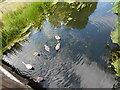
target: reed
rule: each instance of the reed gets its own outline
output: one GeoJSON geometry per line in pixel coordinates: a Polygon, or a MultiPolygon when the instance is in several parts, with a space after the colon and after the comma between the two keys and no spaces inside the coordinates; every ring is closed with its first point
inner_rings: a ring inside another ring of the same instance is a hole
{"type": "Polygon", "coordinates": [[[28,7],[22,8],[17,8],[17,10],[16,11],[12,11],[8,13],[4,14],[3,15],[2,20],[3,26],[1,30],[0,31],[2,34],[1,39],[2,37],[2,44],[3,50],[6,46],[10,46],[8,45],[13,41],[17,39],[18,40],[20,40],[16,38],[20,38],[22,35],[24,31],[25,34],[25,30],[28,31],[25,29],[24,28],[31,24],[32,25],[37,26],[35,27],[40,27],[41,24],[44,19],[45,21],[45,17],[46,9],[49,8],[49,7],[51,3],[49,2],[32,2],[32,3],[27,6],[28,7]]]}

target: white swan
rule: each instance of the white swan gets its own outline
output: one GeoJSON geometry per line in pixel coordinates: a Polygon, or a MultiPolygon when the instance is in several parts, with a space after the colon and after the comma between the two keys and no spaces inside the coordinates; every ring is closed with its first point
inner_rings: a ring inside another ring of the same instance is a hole
{"type": "Polygon", "coordinates": [[[45,45],[44,46],[44,47],[46,51],[50,52],[50,50],[49,46],[45,45]]]}
{"type": "Polygon", "coordinates": [[[26,64],[23,62],[22,62],[26,67],[28,69],[32,69],[33,68],[31,64],[26,64]]]}
{"type": "Polygon", "coordinates": [[[56,40],[61,40],[61,37],[57,35],[55,37],[56,40]]]}
{"type": "Polygon", "coordinates": [[[60,42],[58,40],[58,43],[55,48],[56,51],[57,49],[57,52],[60,48],[60,42]]]}
{"type": "Polygon", "coordinates": [[[34,82],[38,82],[38,83],[44,80],[44,78],[42,77],[33,77],[34,82]]]}

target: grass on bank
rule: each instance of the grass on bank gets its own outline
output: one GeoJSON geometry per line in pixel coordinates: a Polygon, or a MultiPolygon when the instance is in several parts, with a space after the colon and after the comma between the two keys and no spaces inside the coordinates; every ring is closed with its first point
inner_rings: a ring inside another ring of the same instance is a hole
{"type": "Polygon", "coordinates": [[[0,29],[0,31],[2,34],[2,48],[4,52],[10,44],[13,43],[18,42],[22,35],[23,34],[28,30],[24,29],[25,28],[30,25],[34,25],[34,26],[38,27],[40,26],[42,21],[45,20],[45,11],[48,7],[49,9],[49,7],[51,3],[49,2],[32,2],[32,3],[27,6],[28,7],[23,8],[19,8],[15,11],[10,12],[5,14],[3,14],[2,20],[3,26],[1,31],[0,29]]]}

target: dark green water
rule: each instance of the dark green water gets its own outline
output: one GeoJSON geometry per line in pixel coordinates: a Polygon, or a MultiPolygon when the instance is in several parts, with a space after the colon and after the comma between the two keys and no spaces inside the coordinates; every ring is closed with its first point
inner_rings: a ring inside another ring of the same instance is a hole
{"type": "Polygon", "coordinates": [[[41,31],[37,30],[34,28],[31,29],[32,34],[31,35],[27,40],[19,43],[15,45],[15,47],[6,55],[4,55],[4,60],[14,67],[16,68],[16,69],[19,73],[20,74],[24,76],[29,77],[41,76],[45,78],[45,81],[42,83],[43,87],[55,88],[59,87],[82,88],[110,88],[116,83],[114,79],[114,75],[110,73],[109,69],[107,67],[107,61],[105,56],[108,52],[107,48],[106,50],[106,45],[114,46],[110,38],[110,34],[111,32],[114,28],[114,24],[115,24],[117,20],[117,16],[116,15],[112,13],[111,8],[112,10],[113,4],[111,3],[100,2],[96,3],[88,3],[86,8],[79,9],[75,9],[75,7],[70,7],[73,6],[66,3],[58,3],[56,6],[52,7],[56,9],[50,14],[52,15],[48,16],[42,25],[41,31]],[[61,42],[61,47],[59,51],[58,52],[54,49],[57,42],[54,37],[55,35],[59,35],[61,37],[60,44],[61,42]],[[25,66],[21,63],[23,61],[26,63],[32,64],[35,69],[36,70],[27,70],[25,66]],[[51,47],[51,52],[49,53],[44,50],[44,44],[46,44],[51,47]],[[36,50],[41,55],[37,57],[32,56],[34,55],[33,54],[36,50]]]}

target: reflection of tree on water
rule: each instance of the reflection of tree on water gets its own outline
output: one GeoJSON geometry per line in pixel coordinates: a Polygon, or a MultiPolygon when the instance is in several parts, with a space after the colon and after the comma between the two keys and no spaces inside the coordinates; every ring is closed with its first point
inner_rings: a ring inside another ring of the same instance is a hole
{"type": "Polygon", "coordinates": [[[62,20],[68,28],[84,29],[88,22],[88,17],[93,13],[96,8],[97,4],[97,2],[83,2],[85,3],[81,2],[76,2],[69,4],[70,3],[61,2],[57,3],[57,4],[53,6],[52,11],[53,9],[53,13],[49,16],[50,20],[51,23],[55,26],[60,26],[61,22],[62,20]]]}

